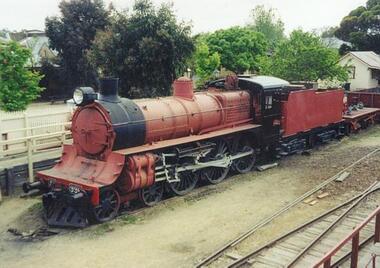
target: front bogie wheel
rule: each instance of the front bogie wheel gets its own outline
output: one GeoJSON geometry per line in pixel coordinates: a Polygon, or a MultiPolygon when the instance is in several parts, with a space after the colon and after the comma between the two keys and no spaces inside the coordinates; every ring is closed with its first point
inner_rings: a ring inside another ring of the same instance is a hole
{"type": "Polygon", "coordinates": [[[99,200],[99,204],[93,208],[93,215],[96,222],[101,223],[109,221],[113,219],[117,216],[120,206],[120,197],[118,193],[115,189],[111,188],[109,188],[101,191],[99,200]]]}
{"type": "Polygon", "coordinates": [[[164,190],[163,183],[159,182],[156,183],[148,187],[144,188],[139,191],[139,196],[141,201],[147,206],[153,206],[155,205],[162,200],[164,190]]]}

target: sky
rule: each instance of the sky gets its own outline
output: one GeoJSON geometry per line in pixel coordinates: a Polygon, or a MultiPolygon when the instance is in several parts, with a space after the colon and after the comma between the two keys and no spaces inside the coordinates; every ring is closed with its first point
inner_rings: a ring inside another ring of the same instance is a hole
{"type": "MultiPolygon", "coordinates": [[[[361,5],[365,5],[366,0],[172,0],[175,12],[178,18],[187,22],[191,22],[193,26],[193,33],[207,32],[238,25],[245,25],[249,20],[250,11],[257,5],[262,5],[276,9],[278,14],[285,24],[285,31],[288,33],[295,29],[301,28],[307,31],[318,29],[329,26],[337,26],[343,17],[347,15],[351,10],[361,5]]],[[[4,28],[9,30],[34,29],[43,30],[45,17],[50,16],[59,15],[59,10],[58,5],[61,0],[0,0],[0,29],[4,28]]],[[[127,9],[132,6],[134,0],[103,0],[108,5],[111,1],[116,8],[127,9]]],[[[152,0],[157,5],[168,0],[152,0]]]]}

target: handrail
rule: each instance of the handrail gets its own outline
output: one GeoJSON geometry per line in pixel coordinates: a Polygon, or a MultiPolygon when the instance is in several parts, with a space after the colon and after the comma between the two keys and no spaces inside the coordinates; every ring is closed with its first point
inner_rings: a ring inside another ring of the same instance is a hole
{"type": "Polygon", "coordinates": [[[380,205],[361,223],[354,229],[350,235],[340,241],[335,247],[325,254],[323,258],[313,265],[314,268],[319,268],[322,264],[324,268],[331,268],[331,260],[334,255],[343,247],[349,242],[352,241],[351,262],[351,267],[357,267],[358,263],[359,245],[359,234],[362,229],[374,218],[376,218],[375,222],[374,239],[374,243],[380,242],[380,205]]]}
{"type": "Polygon", "coordinates": [[[72,132],[68,130],[64,130],[66,131],[61,131],[49,133],[40,134],[36,135],[23,137],[12,139],[1,141],[0,142],[0,146],[6,145],[10,145],[20,143],[22,143],[26,141],[35,139],[36,140],[41,139],[50,138],[61,135],[65,134],[69,134],[72,132]]]}

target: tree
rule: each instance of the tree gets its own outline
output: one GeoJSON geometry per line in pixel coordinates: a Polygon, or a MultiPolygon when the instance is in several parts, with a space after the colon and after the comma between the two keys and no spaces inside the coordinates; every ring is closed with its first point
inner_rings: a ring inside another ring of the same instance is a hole
{"type": "Polygon", "coordinates": [[[326,27],[321,29],[321,38],[330,38],[335,37],[335,33],[336,31],[339,27],[334,26],[332,27],[326,27]]]}
{"type": "Polygon", "coordinates": [[[194,50],[194,45],[191,35],[191,27],[185,23],[177,21],[171,5],[163,4],[159,8],[155,8],[150,0],[137,0],[134,5],[130,14],[119,12],[115,12],[111,20],[111,25],[104,31],[98,32],[92,48],[88,55],[93,65],[98,67],[103,75],[112,76],[118,76],[121,80],[121,93],[126,96],[131,97],[147,97],[165,95],[170,93],[171,85],[174,79],[185,71],[187,59],[191,57],[194,50]]]}
{"type": "Polygon", "coordinates": [[[360,50],[371,50],[380,53],[380,0],[368,0],[366,6],[361,6],[353,10],[341,21],[340,26],[335,33],[337,37],[341,38],[342,40],[350,42],[353,46],[353,49],[360,50]]]}
{"type": "Polygon", "coordinates": [[[267,9],[262,5],[257,5],[251,12],[251,19],[252,21],[248,24],[250,28],[254,31],[262,33],[268,41],[270,48],[273,49],[277,43],[285,38],[284,33],[284,24],[280,18],[276,15],[276,11],[271,8],[267,9]]]}
{"type": "Polygon", "coordinates": [[[204,40],[201,40],[197,42],[194,57],[195,72],[199,79],[198,81],[198,85],[202,85],[213,76],[214,72],[219,68],[221,60],[220,61],[220,56],[217,52],[211,53],[210,52],[209,48],[204,40]]]}
{"type": "Polygon", "coordinates": [[[338,64],[339,59],[339,55],[336,50],[325,47],[319,37],[313,34],[296,30],[291,33],[289,40],[282,41],[275,50],[271,58],[266,57],[259,59],[262,66],[261,73],[271,75],[277,76],[290,81],[313,81],[329,79],[337,79],[341,81],[346,81],[347,77],[347,70],[338,64]]]}
{"type": "Polygon", "coordinates": [[[54,17],[46,18],[46,33],[50,40],[50,46],[58,52],[60,59],[60,64],[63,68],[67,90],[71,90],[78,85],[87,85],[96,86],[96,74],[87,61],[85,56],[86,52],[90,48],[98,30],[104,30],[108,22],[108,12],[104,7],[103,0],[72,0],[70,1],[62,1],[59,5],[61,17],[54,17]]]}
{"type": "Polygon", "coordinates": [[[27,49],[15,42],[3,43],[0,42],[0,109],[7,111],[14,111],[25,110],[28,104],[38,97],[40,92],[44,89],[39,87],[39,82],[42,76],[37,73],[30,70],[25,67],[28,61],[32,57],[30,50],[27,49]]]}
{"type": "Polygon", "coordinates": [[[263,34],[255,32],[248,28],[237,27],[233,27],[225,30],[219,30],[205,37],[205,40],[209,48],[211,54],[216,52],[220,55],[221,61],[221,65],[231,71],[237,73],[241,73],[247,70],[254,71],[258,70],[259,68],[257,61],[258,58],[266,53],[268,47],[267,42],[263,34]]]}

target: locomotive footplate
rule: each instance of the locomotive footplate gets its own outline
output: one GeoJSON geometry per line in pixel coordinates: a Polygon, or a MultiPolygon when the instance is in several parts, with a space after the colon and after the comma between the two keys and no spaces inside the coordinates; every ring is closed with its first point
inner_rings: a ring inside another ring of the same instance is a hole
{"type": "Polygon", "coordinates": [[[62,227],[66,227],[81,228],[85,227],[89,225],[90,207],[91,207],[87,193],[81,191],[72,193],[68,191],[62,190],[54,190],[47,193],[43,194],[42,200],[46,219],[49,226],[62,227]]]}

